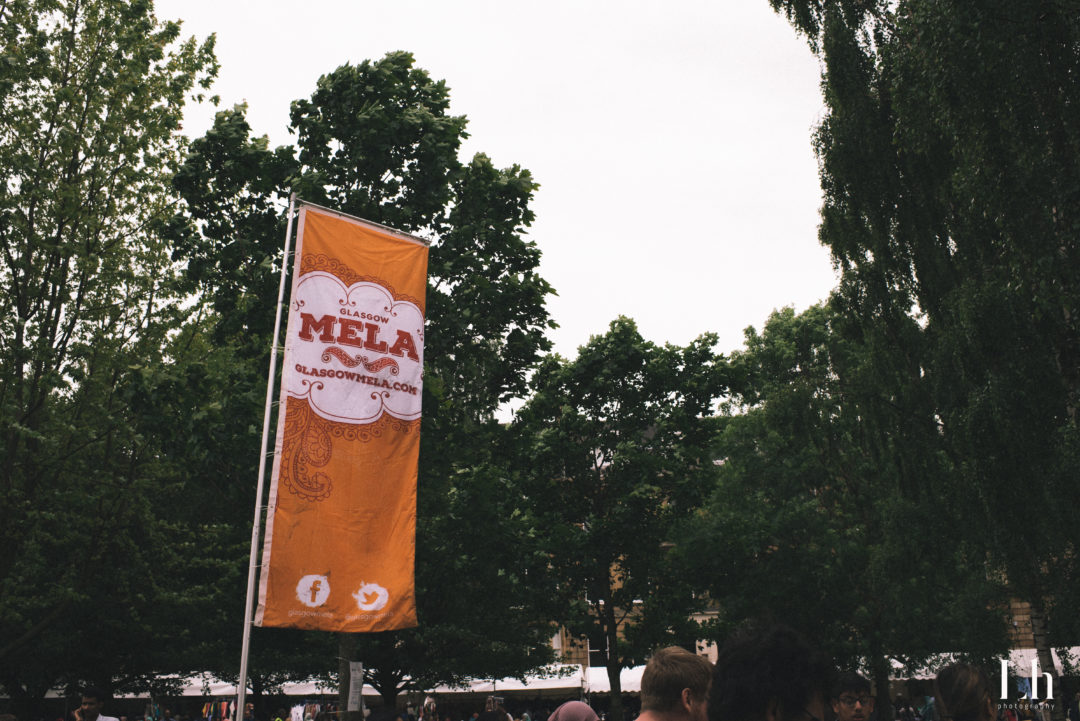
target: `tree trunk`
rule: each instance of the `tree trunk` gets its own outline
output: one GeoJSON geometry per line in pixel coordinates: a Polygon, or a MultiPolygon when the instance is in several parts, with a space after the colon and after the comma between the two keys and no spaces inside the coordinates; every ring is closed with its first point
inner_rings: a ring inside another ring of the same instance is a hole
{"type": "Polygon", "coordinates": [[[875,697],[874,715],[878,721],[892,721],[894,717],[892,699],[890,691],[890,660],[879,652],[871,656],[873,660],[871,671],[875,697]]]}
{"type": "Polygon", "coordinates": [[[1039,684],[1038,699],[1043,700],[1048,700],[1052,698],[1050,713],[1051,721],[1065,721],[1064,705],[1067,701],[1062,694],[1063,689],[1058,683],[1056,676],[1056,670],[1049,641],[1048,624],[1041,600],[1034,598],[1029,602],[1034,644],[1039,665],[1040,679],[1032,679],[1033,689],[1035,683],[1039,684]],[[1041,674],[1050,673],[1049,684],[1046,677],[1041,674]]]}
{"type": "Polygon", "coordinates": [[[349,633],[339,633],[339,649],[338,653],[339,669],[338,717],[340,721],[362,721],[360,713],[347,711],[351,683],[350,664],[355,653],[356,645],[355,636],[349,633]]]}
{"type": "Polygon", "coordinates": [[[623,721],[623,711],[621,693],[621,680],[622,660],[617,651],[618,647],[618,624],[615,618],[615,609],[606,603],[600,610],[605,631],[607,672],[610,690],[610,703],[607,721],[623,721]]]}
{"type": "Polygon", "coordinates": [[[392,710],[397,708],[397,699],[402,689],[403,677],[396,672],[376,668],[366,673],[372,685],[380,695],[384,708],[392,710]]]}
{"type": "Polygon", "coordinates": [[[609,710],[607,721],[622,721],[623,717],[623,711],[621,695],[621,665],[614,659],[609,657],[608,661],[607,672],[611,694],[609,710]]]}
{"type": "Polygon", "coordinates": [[[394,710],[397,708],[396,702],[399,694],[397,686],[387,686],[379,689],[384,708],[394,710]]]}
{"type": "MultiPolygon", "coordinates": [[[[256,714],[260,714],[266,718],[271,718],[272,710],[268,712],[263,708],[263,702],[265,694],[266,686],[261,676],[254,674],[250,674],[248,679],[253,693],[246,700],[245,705],[250,702],[253,706],[252,721],[257,718],[256,714]]],[[[244,709],[237,709],[236,713],[237,717],[243,719],[244,715],[244,709]]]]}

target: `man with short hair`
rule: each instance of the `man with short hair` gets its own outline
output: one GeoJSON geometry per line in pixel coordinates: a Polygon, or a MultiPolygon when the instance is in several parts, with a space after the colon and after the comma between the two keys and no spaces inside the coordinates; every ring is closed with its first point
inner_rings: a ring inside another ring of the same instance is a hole
{"type": "Polygon", "coordinates": [[[779,625],[763,628],[746,626],[731,637],[718,652],[709,693],[708,721],[822,721],[834,671],[831,664],[798,633],[788,627],[779,625]]]}
{"type": "Polygon", "coordinates": [[[706,659],[678,646],[671,646],[656,651],[649,660],[643,673],[641,684],[641,713],[638,717],[638,721],[706,721],[708,691],[712,673],[712,664],[706,659]]]}
{"type": "Polygon", "coordinates": [[[838,721],[867,721],[874,710],[875,699],[871,694],[871,686],[870,681],[855,672],[844,672],[839,675],[833,691],[832,700],[832,708],[838,721]]]}
{"type": "Polygon", "coordinates": [[[80,706],[74,712],[74,717],[76,721],[120,721],[116,718],[102,715],[101,711],[104,705],[105,695],[101,689],[92,686],[86,688],[82,691],[80,706]]]}

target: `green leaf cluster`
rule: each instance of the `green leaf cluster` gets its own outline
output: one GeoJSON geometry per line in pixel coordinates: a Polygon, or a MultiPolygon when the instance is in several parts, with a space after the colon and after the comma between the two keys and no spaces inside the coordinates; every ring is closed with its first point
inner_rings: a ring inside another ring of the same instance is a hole
{"type": "Polygon", "coordinates": [[[906,426],[924,435],[931,419],[948,466],[908,491],[932,495],[972,548],[981,549],[993,577],[1006,579],[1012,596],[1030,603],[1036,623],[1033,639],[1042,663],[1049,664],[1049,642],[1070,645],[1076,642],[1077,533],[1069,515],[1080,499],[1077,482],[1077,405],[1080,400],[1080,243],[1080,134],[1077,111],[1080,94],[1080,5],[1071,0],[1022,3],[919,0],[826,3],[802,0],[773,0],[772,5],[789,17],[823,59],[823,89],[828,111],[815,136],[825,197],[820,234],[842,275],[835,302],[851,336],[860,340],[898,418],[918,418],[906,426]]]}
{"type": "MultiPolygon", "coordinates": [[[[204,460],[236,488],[254,478],[258,440],[241,431],[257,414],[252,401],[264,381],[277,286],[278,254],[285,227],[283,203],[291,189],[304,199],[431,239],[426,305],[424,411],[418,496],[417,592],[420,628],[356,638],[353,652],[365,665],[367,677],[389,702],[405,687],[425,688],[469,676],[523,674],[550,659],[551,616],[542,590],[546,569],[527,517],[520,512],[506,448],[508,432],[494,419],[497,408],[525,391],[527,375],[550,345],[544,334],[553,325],[544,304],[552,289],[538,274],[539,250],[525,235],[534,215],[528,206],[537,187],[528,171],[518,166],[499,169],[482,153],[463,163],[458,156],[466,125],[465,117],[449,115],[449,89],[415,66],[411,54],[396,51],[379,60],[343,66],[321,78],[310,98],[292,103],[291,126],[297,144],[271,150],[264,138],[253,137],[242,106],[219,113],[212,129],[194,142],[174,182],[184,204],[163,229],[185,269],[183,280],[204,302],[206,339],[228,371],[211,379],[224,407],[200,428],[192,429],[207,450],[204,460]]],[[[309,662],[291,663],[285,654],[252,657],[256,673],[286,664],[300,672],[309,662]]],[[[255,629],[264,650],[293,642],[274,629],[255,629]]],[[[332,674],[334,653],[326,653],[319,671],[332,674]]]]}
{"type": "Polygon", "coordinates": [[[703,513],[687,526],[679,548],[687,548],[695,575],[703,580],[718,610],[708,634],[720,641],[746,618],[772,618],[801,629],[843,667],[864,670],[885,690],[895,663],[913,669],[942,652],[963,652],[985,659],[1005,648],[1004,591],[989,574],[985,550],[956,525],[936,498],[920,491],[953,471],[936,432],[921,433],[916,400],[890,393],[865,346],[844,334],[844,319],[830,303],[796,314],[789,308],[773,313],[760,333],[749,327],[744,348],[730,356],[730,390],[714,452],[721,463],[719,482],[703,513]]]}
{"type": "Polygon", "coordinates": [[[181,159],[180,117],[185,97],[205,87],[217,71],[212,42],[180,41],[178,24],[157,22],[148,2],[21,0],[0,5],[0,297],[6,310],[0,322],[0,546],[0,683],[13,698],[39,697],[57,682],[97,681],[106,686],[136,683],[164,660],[163,649],[150,640],[180,628],[170,619],[193,602],[186,593],[173,593],[170,574],[184,566],[173,541],[186,533],[156,511],[178,479],[150,428],[158,423],[160,409],[141,402],[161,375],[175,373],[172,339],[186,315],[176,269],[154,225],[172,212],[171,176],[181,159]]]}
{"type": "Polygon", "coordinates": [[[515,420],[525,501],[536,520],[564,608],[560,620],[572,634],[587,637],[606,665],[612,689],[611,716],[621,718],[619,670],[643,662],[655,648],[672,643],[694,644],[697,629],[691,614],[702,609],[690,578],[667,550],[679,526],[698,510],[711,490],[716,469],[711,453],[712,415],[725,382],[722,360],[712,352],[717,338],[707,333],[684,347],[656,345],[643,339],[633,321],[622,316],[611,323],[606,334],[592,337],[572,362],[553,355],[543,361],[532,382],[533,394],[515,420]]]}

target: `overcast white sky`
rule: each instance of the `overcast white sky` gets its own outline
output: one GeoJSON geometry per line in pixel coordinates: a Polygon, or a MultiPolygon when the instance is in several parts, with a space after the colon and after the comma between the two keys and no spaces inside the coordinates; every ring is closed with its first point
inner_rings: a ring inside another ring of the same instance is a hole
{"type": "MultiPolygon", "coordinates": [[[[470,119],[465,156],[484,151],[501,167],[517,163],[530,169],[541,186],[533,205],[537,218],[529,234],[543,251],[542,273],[559,294],[549,305],[560,328],[552,333],[556,351],[568,357],[619,314],[633,317],[648,340],[684,344],[705,331],[717,332],[723,353],[740,348],[745,326],[761,327],[771,310],[790,304],[800,310],[824,298],[836,283],[827,252],[817,241],[820,195],[810,133],[823,114],[817,63],[800,37],[762,0],[671,0],[667,2],[564,0],[525,3],[512,0],[309,0],[302,2],[217,0],[156,0],[159,19],[183,19],[185,35],[216,33],[221,72],[214,89],[225,108],[246,100],[253,129],[276,145],[287,143],[288,103],[312,93],[318,77],[345,63],[379,58],[392,49],[413,51],[418,64],[450,86],[453,112],[470,119]]],[[[213,109],[191,108],[184,129],[195,138],[210,125],[213,109]]]]}

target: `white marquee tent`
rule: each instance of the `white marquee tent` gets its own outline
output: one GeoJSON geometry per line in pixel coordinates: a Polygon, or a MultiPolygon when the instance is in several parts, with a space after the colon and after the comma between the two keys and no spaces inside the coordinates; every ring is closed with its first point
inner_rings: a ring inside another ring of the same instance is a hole
{"type": "MultiPolygon", "coordinates": [[[[486,695],[519,694],[540,696],[578,694],[582,695],[611,693],[606,668],[598,667],[587,668],[573,664],[555,664],[542,673],[528,676],[524,679],[511,678],[474,680],[461,687],[442,686],[435,689],[431,693],[442,695],[469,694],[486,695]]],[[[225,698],[236,695],[236,685],[215,678],[209,674],[199,674],[186,679],[180,694],[185,697],[202,697],[225,698]]],[[[337,693],[337,686],[319,681],[283,684],[283,694],[290,696],[314,696],[333,695],[337,693]]],[[[621,677],[623,693],[639,693],[643,666],[621,670],[621,677]]],[[[377,696],[378,692],[368,684],[364,684],[363,696],[377,696]]]]}

